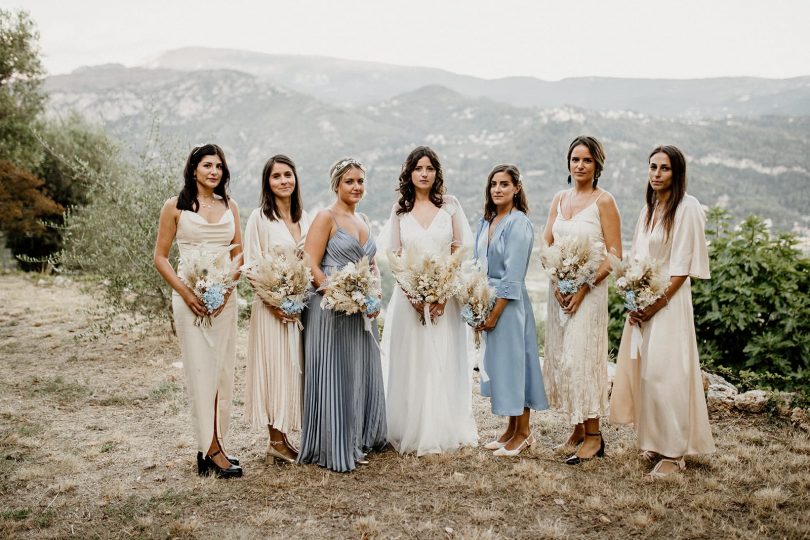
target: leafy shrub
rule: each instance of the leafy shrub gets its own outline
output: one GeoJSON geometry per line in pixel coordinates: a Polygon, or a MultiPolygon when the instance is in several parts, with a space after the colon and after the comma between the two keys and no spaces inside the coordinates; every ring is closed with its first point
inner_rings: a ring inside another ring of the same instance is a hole
{"type": "Polygon", "coordinates": [[[10,177],[6,166],[0,175],[7,186],[6,194],[0,196],[4,219],[0,217],[0,228],[5,232],[5,244],[18,260],[19,266],[24,270],[46,270],[62,247],[65,221],[64,211],[76,209],[88,203],[98,178],[103,177],[116,165],[115,147],[102,130],[87,123],[74,113],[63,120],[53,120],[45,123],[41,132],[37,135],[43,151],[40,161],[31,174],[22,172],[10,177]],[[36,183],[36,196],[30,189],[36,183]]]}
{"type": "Polygon", "coordinates": [[[88,203],[94,186],[93,180],[115,166],[118,156],[115,145],[108,137],[102,128],[88,123],[77,113],[71,112],[63,118],[49,119],[38,134],[39,141],[44,155],[33,171],[45,181],[45,188],[52,199],[66,208],[80,207],[88,203]],[[94,176],[88,179],[88,171],[94,176]]]}
{"type": "Polygon", "coordinates": [[[0,9],[0,120],[0,156],[18,167],[31,171],[41,158],[41,149],[37,143],[34,132],[39,123],[47,97],[43,89],[45,70],[41,62],[39,51],[39,34],[33,21],[28,13],[22,10],[13,11],[0,9]]]}
{"type": "Polygon", "coordinates": [[[810,363],[810,260],[797,249],[795,235],[784,233],[772,235],[760,217],[750,216],[733,229],[729,226],[728,214],[720,209],[711,209],[707,236],[709,240],[712,278],[708,280],[696,280],[693,287],[696,326],[702,361],[708,366],[719,365],[727,366],[736,372],[769,373],[776,377],[784,377],[784,388],[810,388],[808,373],[810,363]]]}

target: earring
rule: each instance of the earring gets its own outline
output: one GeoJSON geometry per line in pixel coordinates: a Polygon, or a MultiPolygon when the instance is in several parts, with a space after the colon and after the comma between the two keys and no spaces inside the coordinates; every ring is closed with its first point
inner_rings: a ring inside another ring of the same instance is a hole
{"type": "Polygon", "coordinates": [[[568,176],[567,183],[570,185],[572,181],[571,175],[569,174],[568,176]]]}

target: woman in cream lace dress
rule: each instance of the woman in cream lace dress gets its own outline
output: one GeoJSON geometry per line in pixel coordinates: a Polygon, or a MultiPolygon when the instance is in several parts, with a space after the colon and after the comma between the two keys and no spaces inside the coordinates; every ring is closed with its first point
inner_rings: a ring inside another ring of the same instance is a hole
{"type": "MultiPolygon", "coordinates": [[[[608,349],[608,288],[606,280],[610,270],[606,257],[599,268],[592,284],[582,286],[575,293],[563,296],[555,287],[550,286],[546,325],[545,354],[543,373],[550,404],[565,415],[574,430],[564,446],[580,446],[575,454],[566,459],[566,463],[574,465],[584,460],[604,456],[604,443],[599,426],[599,419],[608,413],[607,365],[608,349]],[[564,322],[560,316],[561,308],[567,316],[564,322]]],[[[569,147],[567,160],[570,173],[569,182],[573,182],[572,189],[558,193],[553,200],[544,235],[545,242],[550,245],[568,235],[583,236],[604,253],[610,251],[621,257],[620,218],[616,204],[611,194],[596,186],[604,166],[605,155],[601,143],[592,137],[583,136],[575,139],[569,147]]]]}

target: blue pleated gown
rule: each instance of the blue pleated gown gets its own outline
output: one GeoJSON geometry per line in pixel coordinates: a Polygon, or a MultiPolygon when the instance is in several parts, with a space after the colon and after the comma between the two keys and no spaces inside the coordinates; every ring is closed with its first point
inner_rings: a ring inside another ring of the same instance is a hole
{"type": "MultiPolygon", "coordinates": [[[[338,472],[348,472],[356,469],[356,461],[370,450],[380,449],[386,445],[386,428],[385,405],[380,350],[374,340],[378,340],[376,322],[372,324],[374,335],[365,330],[362,314],[348,315],[319,307],[322,295],[312,292],[304,318],[304,391],[301,446],[298,463],[313,463],[338,472]]],[[[371,259],[376,254],[376,246],[370,234],[364,246],[352,236],[339,228],[329,241],[320,267],[327,276],[351,262],[358,262],[364,255],[371,259]]]]}

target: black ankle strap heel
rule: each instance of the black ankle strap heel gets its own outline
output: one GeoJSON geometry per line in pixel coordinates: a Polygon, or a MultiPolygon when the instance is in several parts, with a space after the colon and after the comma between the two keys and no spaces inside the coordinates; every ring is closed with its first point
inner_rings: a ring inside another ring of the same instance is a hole
{"type": "Polygon", "coordinates": [[[575,454],[566,459],[565,463],[569,465],[576,465],[580,464],[585,461],[588,461],[594,457],[603,458],[605,457],[605,442],[600,431],[594,433],[590,433],[586,432],[586,436],[593,436],[591,437],[600,436],[600,448],[593,457],[589,458],[581,458],[575,454]]]}

